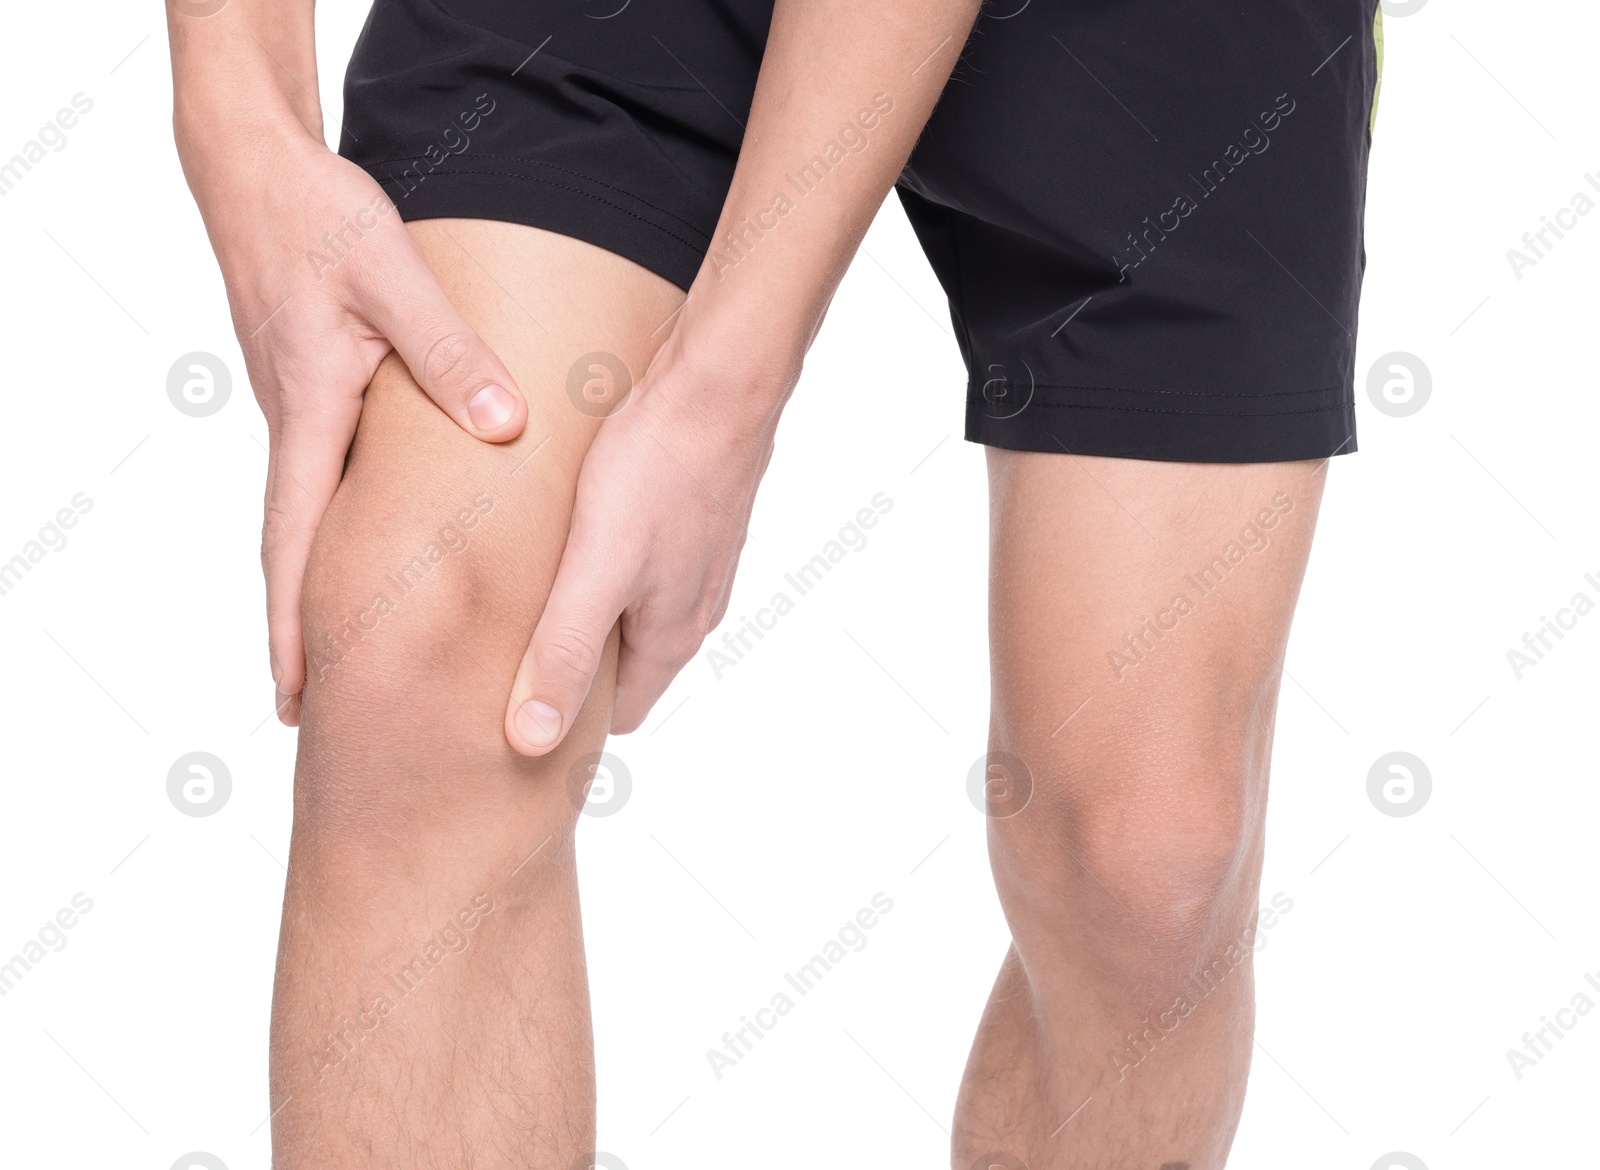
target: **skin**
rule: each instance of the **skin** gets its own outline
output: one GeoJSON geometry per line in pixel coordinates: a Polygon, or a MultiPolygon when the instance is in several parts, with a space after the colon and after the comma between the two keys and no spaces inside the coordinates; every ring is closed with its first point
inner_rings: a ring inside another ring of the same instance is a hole
{"type": "MultiPolygon", "coordinates": [[[[264,549],[279,709],[302,729],[272,1036],[275,1165],[287,1170],[341,1166],[568,1167],[593,1147],[593,1066],[571,839],[590,752],[639,721],[721,615],[780,411],[856,243],[908,153],[975,15],[971,5],[780,0],[742,155],[717,238],[769,204],[783,174],[883,92],[896,102],[865,151],[731,269],[709,260],[688,296],[629,262],[574,240],[514,225],[383,216],[346,259],[317,280],[303,253],[353,208],[373,206],[375,186],[321,145],[308,6],[234,0],[212,18],[171,8],[180,150],[217,251],[273,446],[264,549]],[[566,397],[573,361],[596,350],[618,355],[638,378],[626,408],[601,423],[566,397]],[[471,404],[487,385],[506,389],[511,412],[490,429],[474,423],[471,404]]],[[[1251,985],[1247,955],[1133,1066],[1113,1063],[1125,1039],[1248,931],[1255,915],[1267,768],[1281,657],[1320,499],[1321,465],[1194,466],[991,451],[993,749],[1023,761],[1032,795],[1021,811],[989,822],[996,881],[1013,936],[965,1073],[954,1130],[952,1165],[1219,1170],[1236,1127],[1250,1055],[1251,985]],[[1109,654],[1280,493],[1292,501],[1269,538],[1118,678],[1109,654]]]]}
{"type": "MultiPolygon", "coordinates": [[[[565,397],[570,356],[597,348],[644,359],[681,294],[626,261],[574,241],[514,225],[428,220],[411,229],[469,321],[498,347],[530,398],[529,434],[503,449],[476,443],[443,418],[396,360],[375,378],[348,468],[310,562],[306,614],[314,665],[306,695],[273,1032],[273,1096],[279,1167],[351,1165],[567,1166],[593,1145],[593,1069],[572,843],[574,766],[603,742],[613,692],[615,637],[587,703],[560,749],[536,760],[512,751],[499,733],[495,702],[556,574],[582,463],[598,425],[565,397]],[[495,908],[405,996],[391,981],[461,910],[486,895],[495,908]],[[402,595],[392,581],[431,541],[450,551],[402,595]],[[381,593],[395,601],[389,613],[350,624],[381,593]],[[362,1021],[349,1023],[381,993],[393,1006],[362,1021]],[[549,336],[527,329],[523,309],[547,324],[549,336]],[[458,526],[461,508],[481,513],[470,530],[458,526]]],[[[1152,1053],[1119,1076],[1107,1056],[1254,922],[1272,721],[1282,652],[1320,498],[1323,465],[1202,466],[991,452],[993,747],[1024,759],[1034,788],[1017,815],[991,818],[989,843],[1013,937],[962,1083],[951,1159],[962,1170],[1003,1152],[1038,1167],[1222,1168],[1243,1099],[1252,1009],[1249,963],[1236,967],[1152,1053]],[[1275,497],[1293,502],[1251,555],[1119,681],[1108,659],[1123,634],[1182,590],[1275,497]]]]}
{"type": "Polygon", "coordinates": [[[323,142],[310,3],[273,0],[229,0],[217,13],[184,0],[169,0],[167,11],[174,75],[174,131],[181,162],[219,261],[250,381],[268,425],[271,460],[265,499],[262,545],[275,706],[283,723],[296,724],[304,671],[300,590],[311,543],[335,489],[360,414],[363,393],[386,355],[397,351],[440,410],[482,441],[506,442],[523,431],[526,407],[505,365],[457,313],[378,185],[360,169],[331,153],[323,142]],[[366,217],[370,224],[347,256],[328,269],[309,260],[326,236],[366,217]]]}
{"type": "MultiPolygon", "coordinates": [[[[786,175],[884,94],[895,110],[870,131],[871,146],[840,169],[745,260],[728,269],[708,259],[653,368],[631,370],[654,418],[609,428],[580,484],[573,536],[548,611],[530,641],[506,705],[506,739],[525,755],[551,751],[567,732],[600,666],[600,648],[620,616],[623,628],[615,730],[633,730],[722,615],[751,504],[781,411],[841,276],[930,113],[978,12],[975,0],[889,0],[867,8],[844,0],[777,0],[741,155],[714,238],[769,209],[786,175]],[[662,494],[647,471],[665,473],[674,460],[696,476],[692,488],[662,494]]],[[[188,0],[167,0],[178,152],[220,262],[253,387],[267,419],[272,457],[262,536],[275,701],[283,722],[295,724],[305,677],[299,594],[309,547],[333,492],[371,374],[392,348],[439,407],[477,438],[504,443],[522,433],[527,407],[506,367],[445,298],[376,183],[324,145],[310,0],[228,0],[217,12],[188,0]],[[337,265],[317,273],[305,255],[348,220],[374,207],[388,210],[337,265]]]]}
{"type": "Polygon", "coordinates": [[[589,700],[560,749],[534,760],[512,751],[501,733],[503,695],[557,571],[582,461],[600,423],[568,400],[566,374],[577,355],[603,350],[645,364],[683,293],[627,260],[567,238],[515,225],[436,219],[410,228],[452,298],[515,374],[531,408],[526,434],[503,447],[476,442],[440,414],[397,358],[384,362],[368,393],[350,462],[313,547],[304,593],[311,666],[302,711],[293,832],[271,1033],[275,1165],[282,1170],[353,1166],[570,1167],[593,1146],[595,1076],[572,840],[585,778],[580,757],[601,747],[610,717],[617,639],[611,639],[589,700]],[[460,948],[429,964],[424,946],[482,897],[493,903],[460,948]],[[393,978],[421,955],[423,976],[407,994],[393,978]]]}
{"type": "Polygon", "coordinates": [[[1013,936],[971,1053],[958,1100],[952,1165],[967,1170],[995,1150],[1020,1158],[1032,1170],[1221,1170],[1238,1121],[1251,1054],[1253,982],[1248,950],[1256,917],[1269,761],[1282,658],[1320,503],[1327,461],[1244,465],[1196,465],[990,450],[992,750],[1019,757],[1031,777],[1031,798],[1011,816],[1017,797],[991,805],[988,840],[998,890],[1013,936]],[[1192,607],[1118,678],[1110,652],[1131,660],[1122,638],[1167,609],[1179,592],[1192,607]],[[1251,550],[1204,595],[1191,580],[1232,542],[1251,550]],[[1171,1013],[1140,1053],[1125,1041],[1181,995],[1194,1005],[1181,1021],[1171,1013]],[[1239,534],[1276,500],[1283,510],[1257,529],[1265,543],[1239,534]],[[1229,954],[1226,976],[1197,985],[1192,978],[1229,954]]]}
{"type": "Polygon", "coordinates": [[[919,135],[977,14],[969,0],[891,0],[868,6],[848,0],[778,0],[737,168],[707,257],[657,361],[640,382],[640,400],[604,428],[583,468],[569,543],[552,593],[512,687],[506,711],[506,737],[515,749],[536,756],[559,744],[591,684],[601,643],[620,618],[622,638],[613,731],[633,731],[723,614],[756,487],[767,464],[780,411],[799,376],[803,359],[851,257],[919,135]],[[864,132],[869,142],[781,220],[781,227],[734,252],[725,241],[770,210],[787,177],[881,97],[893,107],[864,132]]]}

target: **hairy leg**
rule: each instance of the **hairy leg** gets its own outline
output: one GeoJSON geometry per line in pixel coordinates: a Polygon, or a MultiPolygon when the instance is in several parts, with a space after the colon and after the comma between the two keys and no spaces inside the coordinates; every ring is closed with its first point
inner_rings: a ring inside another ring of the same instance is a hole
{"type": "MultiPolygon", "coordinates": [[[[535,229],[486,221],[434,220],[410,225],[453,302],[503,360],[530,401],[525,435],[504,447],[478,443],[436,409],[393,355],[373,379],[343,482],[318,532],[304,596],[309,679],[303,701],[290,862],[271,1028],[275,1164],[279,1169],[571,1167],[593,1144],[593,1064],[572,836],[585,778],[609,724],[616,637],[586,710],[561,749],[537,761],[512,752],[502,735],[506,695],[552,582],[566,536],[579,466],[600,421],[569,397],[569,373],[583,356],[612,355],[640,374],[683,295],[666,281],[604,250],[535,229]]],[[[452,345],[444,338],[433,354],[447,363],[452,345]]],[[[586,362],[579,380],[606,375],[586,362]]]]}
{"type": "Polygon", "coordinates": [[[991,861],[1013,937],[971,1054],[958,1104],[953,1153],[954,1167],[1098,1170],[1222,1170],[1242,1106],[1252,1047],[1254,940],[1271,744],[1282,659],[1320,502],[1326,463],[1194,465],[991,451],[991,644],[993,681],[989,800],[991,861]]]}

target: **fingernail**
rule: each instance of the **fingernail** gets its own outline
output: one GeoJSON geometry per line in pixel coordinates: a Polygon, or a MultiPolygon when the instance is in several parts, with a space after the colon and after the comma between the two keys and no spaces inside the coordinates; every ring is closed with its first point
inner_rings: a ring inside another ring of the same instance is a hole
{"type": "Polygon", "coordinates": [[[271,675],[275,684],[278,684],[281,680],[282,670],[278,659],[274,651],[269,654],[271,675]]]}
{"type": "Polygon", "coordinates": [[[559,711],[548,703],[538,700],[527,700],[518,708],[515,721],[518,734],[531,747],[546,747],[555,741],[561,729],[561,716],[559,711]]]}
{"type": "Polygon", "coordinates": [[[469,416],[475,427],[487,431],[496,429],[502,425],[513,415],[514,401],[508,391],[492,383],[478,391],[469,402],[469,416]]]}

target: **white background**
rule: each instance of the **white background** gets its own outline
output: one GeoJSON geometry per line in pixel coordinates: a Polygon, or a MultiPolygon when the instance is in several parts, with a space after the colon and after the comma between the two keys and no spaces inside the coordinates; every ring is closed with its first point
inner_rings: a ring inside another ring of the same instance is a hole
{"type": "MultiPolygon", "coordinates": [[[[1358,388],[1361,453],[1335,462],[1283,685],[1264,889],[1294,899],[1259,956],[1260,1044],[1232,1167],[1368,1170],[1385,1151],[1411,1151],[1431,1169],[1593,1165],[1600,1012],[1517,1082],[1504,1055],[1599,972],[1594,719],[1600,616],[1589,617],[1519,682],[1505,653],[1600,571],[1594,520],[1596,214],[1517,281],[1505,253],[1600,171],[1593,64],[1600,14],[1577,0],[1537,5],[1442,0],[1388,24],[1388,58],[1371,173],[1360,376],[1382,353],[1410,351],[1433,371],[1433,399],[1409,419],[1380,415],[1358,388]],[[1385,817],[1367,799],[1367,768],[1394,749],[1426,760],[1435,789],[1420,814],[1385,817]]],[[[7,415],[0,439],[0,559],[7,559],[79,491],[94,501],[69,538],[0,601],[5,800],[0,827],[0,960],[82,891],[95,906],[0,1003],[0,1164],[168,1168],[185,1151],[211,1151],[232,1170],[267,1167],[266,1028],[289,820],[293,733],[271,722],[257,540],[266,430],[249,396],[216,269],[174,156],[164,29],[154,4],[10,5],[0,107],[0,157],[9,157],[80,90],[95,102],[68,140],[0,201],[7,415]],[[231,403],[210,419],[180,415],[165,397],[168,366],[193,349],[220,354],[237,378],[231,403]],[[217,816],[182,817],[164,791],[171,762],[198,749],[226,760],[235,789],[217,816]]],[[[878,491],[894,509],[836,571],[720,682],[697,660],[640,734],[612,743],[636,781],[628,807],[579,827],[601,1076],[600,1145],[635,1169],[716,1164],[944,1166],[955,1091],[969,1040],[1007,939],[963,777],[985,745],[985,490],[980,449],[959,440],[963,378],[940,293],[892,199],[841,290],[780,436],[731,613],[751,611],[878,491]],[[704,1055],[879,890],[895,907],[851,956],[735,1069],[715,1081],[704,1055]]],[[[358,0],[327,0],[319,12],[325,104],[336,114],[342,66],[365,13],[358,0]]]]}

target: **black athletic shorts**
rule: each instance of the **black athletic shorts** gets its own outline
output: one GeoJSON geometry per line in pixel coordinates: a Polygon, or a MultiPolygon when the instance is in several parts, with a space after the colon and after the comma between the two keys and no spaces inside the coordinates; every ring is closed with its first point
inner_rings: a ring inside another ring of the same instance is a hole
{"type": "MultiPolygon", "coordinates": [[[[1381,55],[1378,0],[989,0],[896,188],[946,294],[967,372],[966,437],[1003,448],[1168,460],[1246,462],[1317,458],[1354,450],[1353,372],[1367,159],[1381,55]]],[[[687,289],[709,251],[736,263],[740,241],[711,239],[733,170],[770,22],[772,0],[376,0],[349,67],[341,153],[378,178],[406,220],[465,216],[522,223],[575,237],[624,256],[687,289]]],[[[870,137],[874,117],[893,117],[894,78],[862,96],[863,114],[790,175],[796,201],[870,137]]]]}

